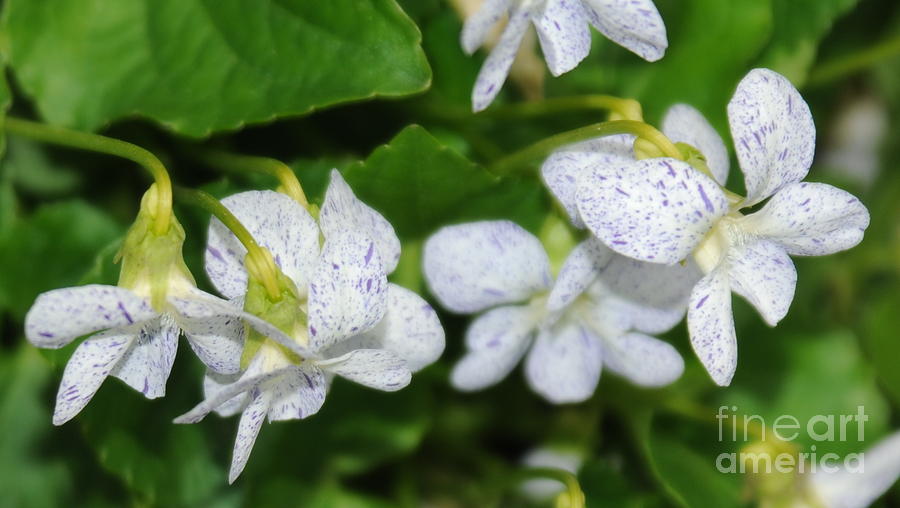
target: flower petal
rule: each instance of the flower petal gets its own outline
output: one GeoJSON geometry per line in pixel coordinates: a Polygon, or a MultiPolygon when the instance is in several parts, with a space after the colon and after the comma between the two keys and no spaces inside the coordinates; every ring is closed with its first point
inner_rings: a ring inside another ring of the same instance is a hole
{"type": "MultiPolygon", "coordinates": [[[[221,374],[211,370],[207,370],[203,380],[203,389],[205,398],[210,398],[214,397],[222,390],[233,384],[241,378],[240,374],[221,374]]],[[[219,416],[226,417],[242,412],[249,402],[249,394],[246,392],[241,392],[214,409],[219,416]]]]}
{"type": "Polygon", "coordinates": [[[567,146],[551,154],[543,163],[541,169],[542,178],[548,188],[564,207],[573,225],[578,228],[584,227],[577,208],[577,192],[579,179],[593,167],[602,167],[633,162],[634,158],[633,145],[635,136],[627,135],[615,135],[582,142],[567,146]]]}
{"type": "Polygon", "coordinates": [[[590,20],[594,27],[612,41],[628,49],[648,61],[653,62],[662,58],[668,45],[665,25],[654,4],[651,0],[583,0],[590,20]]]}
{"type": "Polygon", "coordinates": [[[425,276],[431,290],[444,307],[457,313],[473,313],[496,305],[521,301],[549,287],[551,278],[548,257],[538,239],[511,221],[483,221],[441,228],[425,242],[423,263],[425,276]]]}
{"type": "Polygon", "coordinates": [[[591,46],[591,35],[586,13],[580,0],[547,0],[544,6],[543,12],[533,18],[545,60],[552,75],[558,76],[575,68],[589,53],[591,46]]]}
{"type": "Polygon", "coordinates": [[[639,333],[629,333],[616,337],[604,340],[603,360],[606,367],[637,385],[647,387],[659,387],[668,385],[680,377],[684,369],[684,362],[677,350],[668,343],[653,337],[639,333]]]}
{"type": "Polygon", "coordinates": [[[744,227],[755,234],[776,242],[793,255],[826,255],[851,248],[861,241],[870,219],[868,210],[858,199],[843,190],[821,183],[802,182],[787,185],[780,190],[757,212],[742,219],[744,227]]]}
{"type": "Polygon", "coordinates": [[[698,110],[686,104],[676,104],[668,109],[662,121],[662,132],[674,142],[686,143],[700,151],[705,157],[709,168],[715,180],[722,186],[726,185],[730,164],[727,148],[719,134],[698,110]]]}
{"type": "MultiPolygon", "coordinates": [[[[247,229],[259,245],[269,250],[277,265],[294,282],[301,294],[305,294],[307,284],[314,267],[319,250],[319,230],[309,213],[298,203],[286,195],[272,191],[247,191],[227,197],[221,201],[247,229]]],[[[207,247],[204,258],[206,272],[211,282],[221,294],[230,299],[244,296],[247,284],[247,275],[244,263],[247,251],[237,238],[217,219],[213,218],[209,226],[207,247]]]]}
{"type": "Polygon", "coordinates": [[[747,192],[746,206],[750,206],[763,200],[785,185],[802,180],[807,174],[812,163],[815,147],[815,126],[808,106],[799,93],[785,77],[769,69],[754,69],[743,78],[728,105],[728,117],[739,163],[744,175],[747,192]]]}
{"type": "Polygon", "coordinates": [[[647,262],[672,264],[684,259],[699,243],[717,219],[728,211],[728,201],[716,182],[684,162],[669,158],[654,158],[614,166],[592,169],[581,182],[578,194],[578,206],[582,219],[593,234],[611,248],[623,255],[647,262]]]}
{"type": "Polygon", "coordinates": [[[193,319],[181,318],[179,323],[192,349],[201,361],[211,370],[221,374],[234,374],[240,370],[240,359],[243,349],[245,334],[245,325],[239,317],[224,317],[216,316],[211,318],[201,319],[193,319]]]}
{"type": "Polygon", "coordinates": [[[900,475],[900,432],[895,432],[863,453],[864,461],[860,461],[862,470],[852,471],[843,466],[839,467],[837,471],[830,471],[820,466],[811,476],[814,491],[823,506],[845,508],[864,508],[870,506],[894,484],[900,475]]]}
{"type": "Polygon", "coordinates": [[[589,238],[576,246],[563,263],[547,302],[548,311],[554,312],[563,309],[578,297],[597,277],[613,256],[613,252],[599,241],[594,238],[589,238]]]}
{"type": "Polygon", "coordinates": [[[688,309],[688,327],[692,346],[697,356],[715,382],[721,386],[729,385],[736,369],[737,361],[737,345],[731,301],[731,293],[726,268],[720,265],[701,280],[692,291],[688,309]]]}
{"type": "Polygon", "coordinates": [[[136,338],[123,356],[110,373],[141,393],[146,397],[151,399],[164,396],[166,384],[174,362],[177,350],[180,330],[170,315],[165,314],[143,324],[138,331],[136,338]]]}
{"type": "Polygon", "coordinates": [[[529,24],[531,13],[524,8],[516,7],[511,10],[508,21],[497,44],[492,50],[482,66],[476,79],[472,94],[473,111],[477,112],[487,108],[499,92],[508,75],[510,69],[529,24]]]}
{"type": "Polygon", "coordinates": [[[382,261],[385,265],[385,272],[389,274],[394,271],[400,258],[401,248],[400,242],[391,224],[379,213],[358,199],[336,168],[331,173],[331,180],[319,216],[319,221],[322,232],[326,239],[331,236],[340,234],[350,229],[354,229],[370,236],[374,242],[382,261]]]}
{"type": "Polygon", "coordinates": [[[269,421],[278,421],[292,419],[302,419],[317,413],[324,403],[327,387],[325,376],[321,369],[307,361],[297,366],[293,366],[286,370],[284,374],[264,384],[263,389],[271,394],[268,415],[269,421]]]}
{"type": "Polygon", "coordinates": [[[92,398],[116,364],[125,353],[134,340],[134,330],[120,328],[101,333],[81,343],[70,358],[65,368],[57,396],[53,419],[53,425],[63,425],[82,410],[92,398]]]}
{"type": "Polygon", "coordinates": [[[512,0],[486,0],[480,5],[479,9],[465,20],[461,34],[460,42],[464,52],[470,55],[474,53],[478,48],[484,44],[493,27],[502,19],[510,7],[512,0]]]}
{"type": "Polygon", "coordinates": [[[230,484],[234,482],[244,469],[266,415],[269,404],[267,393],[263,392],[257,395],[244,410],[241,416],[234,446],[231,465],[228,479],[230,484]]]}
{"type": "Polygon", "coordinates": [[[338,375],[365,386],[385,391],[396,391],[403,388],[409,384],[411,377],[410,371],[401,357],[390,351],[378,349],[358,349],[336,358],[316,362],[320,367],[338,375]]]}
{"type": "Polygon", "coordinates": [[[320,351],[340,341],[362,333],[374,327],[384,316],[387,305],[387,278],[374,242],[367,236],[354,231],[347,231],[339,235],[334,235],[325,241],[323,251],[310,286],[308,305],[310,344],[313,350],[320,351]]]}
{"type": "Polygon", "coordinates": [[[31,343],[38,347],[55,349],[65,346],[77,337],[103,330],[126,326],[151,319],[158,314],[147,301],[131,291],[121,287],[102,285],[88,285],[77,287],[58,289],[42,293],[38,297],[26,316],[25,324],[26,336],[31,343]]]}
{"type": "Polygon", "coordinates": [[[526,306],[506,306],[496,308],[486,312],[471,323],[466,333],[466,343],[468,352],[455,366],[451,375],[451,384],[457,389],[463,391],[472,391],[482,389],[497,383],[506,377],[522,357],[530,344],[535,322],[530,316],[530,309],[526,306]]]}
{"type": "Polygon", "coordinates": [[[584,327],[573,323],[562,323],[540,332],[527,358],[525,368],[527,380],[532,389],[551,402],[557,404],[581,402],[591,397],[595,390],[601,374],[603,354],[599,339],[584,327]]]}
{"type": "Polygon", "coordinates": [[[747,245],[731,248],[728,257],[728,275],[731,280],[731,289],[742,296],[758,310],[769,326],[775,326],[787,313],[794,296],[797,278],[797,272],[790,258],[782,248],[774,243],[764,240],[759,240],[747,245]]]}

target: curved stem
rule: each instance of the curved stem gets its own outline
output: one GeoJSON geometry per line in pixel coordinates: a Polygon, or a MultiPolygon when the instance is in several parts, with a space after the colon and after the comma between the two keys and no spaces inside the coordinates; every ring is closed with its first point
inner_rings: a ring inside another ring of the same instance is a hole
{"type": "Polygon", "coordinates": [[[524,481],[537,478],[557,480],[565,486],[569,499],[569,506],[572,508],[583,508],[585,505],[585,497],[575,474],[565,470],[553,468],[540,467],[517,470],[511,477],[511,483],[517,484],[524,481]]]}
{"type": "Polygon", "coordinates": [[[296,175],[288,165],[276,159],[266,157],[242,155],[216,150],[201,150],[198,155],[208,164],[232,171],[250,171],[272,175],[278,179],[282,187],[281,191],[292,198],[306,208],[309,204],[307,198],[296,175]]]}
{"type": "Polygon", "coordinates": [[[900,54],[900,34],[882,41],[866,49],[855,51],[848,55],[834,59],[813,69],[810,73],[806,85],[815,86],[825,84],[873,65],[878,62],[896,55],[900,54]]]}
{"type": "Polygon", "coordinates": [[[599,110],[608,110],[618,115],[621,119],[643,121],[642,110],[640,103],[632,99],[626,99],[605,95],[584,95],[582,96],[558,97],[537,101],[497,106],[476,114],[477,117],[496,117],[500,118],[519,117],[531,117],[578,111],[599,110]]]}
{"type": "Polygon", "coordinates": [[[655,128],[645,123],[631,120],[618,120],[594,124],[558,134],[539,141],[492,164],[489,169],[495,174],[504,175],[535,160],[543,159],[560,147],[594,138],[620,134],[633,134],[639,138],[648,140],[658,147],[665,156],[681,160],[683,156],[680,151],[668,138],[655,128]]]}
{"type": "Polygon", "coordinates": [[[202,208],[221,221],[238,239],[248,252],[246,262],[248,271],[262,282],[271,300],[276,302],[282,298],[278,283],[277,268],[273,259],[268,250],[260,246],[241,222],[220,202],[208,193],[198,190],[176,187],[175,194],[179,200],[202,208]]]}
{"type": "Polygon", "coordinates": [[[3,125],[7,132],[48,143],[117,156],[130,160],[142,166],[150,172],[156,183],[157,208],[154,225],[154,233],[163,234],[168,230],[172,215],[172,184],[166,168],[157,157],[147,150],[131,143],[95,134],[73,130],[12,117],[7,117],[3,125]]]}

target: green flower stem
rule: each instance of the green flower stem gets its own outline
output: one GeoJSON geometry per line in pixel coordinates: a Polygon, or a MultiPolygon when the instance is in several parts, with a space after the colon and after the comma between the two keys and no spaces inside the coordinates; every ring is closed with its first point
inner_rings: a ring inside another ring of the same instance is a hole
{"type": "Polygon", "coordinates": [[[261,281],[267,292],[271,301],[275,302],[280,300],[282,296],[279,286],[277,273],[278,269],[269,251],[258,244],[250,233],[238,219],[223,205],[216,199],[208,193],[198,190],[175,187],[175,194],[179,201],[202,208],[221,221],[238,239],[248,252],[246,262],[249,274],[261,281]]]}
{"type": "Polygon", "coordinates": [[[217,150],[204,150],[199,152],[200,158],[211,166],[221,168],[229,171],[242,172],[251,171],[271,175],[278,179],[281,185],[280,191],[289,196],[306,208],[309,204],[308,200],[296,175],[288,165],[276,159],[264,157],[243,155],[217,150]]]}
{"type": "Polygon", "coordinates": [[[567,488],[563,495],[567,495],[567,499],[568,503],[563,503],[558,500],[557,506],[564,506],[567,508],[585,508],[585,497],[579,483],[576,475],[562,469],[538,467],[536,468],[528,468],[517,470],[510,478],[512,484],[518,484],[527,480],[534,479],[552,479],[560,482],[567,488]]]}
{"type": "Polygon", "coordinates": [[[643,121],[642,110],[640,103],[632,99],[626,99],[604,95],[586,95],[578,96],[559,97],[536,101],[497,106],[476,114],[476,117],[507,118],[530,117],[550,115],[572,112],[596,110],[611,111],[620,119],[639,121],[643,121]]]}
{"type": "Polygon", "coordinates": [[[622,134],[633,134],[639,138],[648,140],[658,147],[665,156],[680,160],[684,158],[681,152],[668,138],[655,128],[645,123],[631,120],[617,120],[590,125],[558,134],[539,141],[492,164],[489,168],[492,173],[501,176],[511,173],[518,168],[525,167],[533,161],[546,158],[554,151],[561,147],[594,138],[622,134]]]}
{"type": "Polygon", "coordinates": [[[6,132],[48,143],[117,156],[130,160],[142,166],[150,172],[156,183],[156,214],[154,218],[154,233],[161,235],[168,231],[172,216],[172,184],[166,168],[157,157],[147,150],[130,143],[100,135],[53,126],[8,116],[3,124],[6,132]]]}
{"type": "Polygon", "coordinates": [[[882,41],[875,45],[862,50],[855,51],[846,56],[840,57],[815,68],[811,71],[806,84],[810,86],[816,86],[823,85],[871,66],[879,62],[900,54],[900,35],[882,41]]]}

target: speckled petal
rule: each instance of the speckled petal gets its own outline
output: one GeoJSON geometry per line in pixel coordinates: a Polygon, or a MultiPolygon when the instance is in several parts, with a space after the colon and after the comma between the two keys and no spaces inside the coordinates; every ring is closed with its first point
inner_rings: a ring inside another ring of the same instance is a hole
{"type": "Polygon", "coordinates": [[[594,27],[612,41],[628,49],[648,61],[656,61],[662,58],[668,45],[666,29],[662,19],[652,0],[583,0],[590,20],[594,27]]]}
{"type": "Polygon", "coordinates": [[[266,383],[263,388],[271,394],[268,417],[270,421],[277,421],[293,419],[302,419],[317,413],[324,403],[327,389],[327,384],[323,371],[309,362],[305,362],[297,366],[292,366],[282,375],[266,383]]]}
{"type": "MultiPolygon", "coordinates": [[[[305,294],[307,283],[312,272],[319,249],[319,231],[314,220],[302,206],[287,195],[272,191],[247,191],[227,197],[221,201],[245,227],[260,245],[268,249],[280,268],[296,285],[301,294],[305,294]]],[[[244,296],[247,284],[247,276],[244,262],[247,251],[234,235],[217,219],[213,218],[210,223],[204,260],[206,272],[216,289],[227,298],[232,299],[244,296]]]]}
{"type": "MultiPolygon", "coordinates": [[[[690,259],[686,262],[672,265],[663,265],[635,260],[624,256],[615,255],[599,278],[617,296],[651,307],[680,307],[685,308],[692,289],[703,275],[694,261],[690,259]]],[[[648,331],[645,333],[661,333],[648,331]]]]}
{"type": "Polygon", "coordinates": [[[506,306],[496,308],[486,312],[471,323],[466,333],[467,354],[455,366],[451,375],[451,383],[457,390],[468,391],[480,390],[497,383],[506,377],[518,363],[530,345],[535,325],[527,306],[506,306]]]}
{"type": "Polygon", "coordinates": [[[729,385],[736,369],[737,361],[737,345],[731,301],[731,292],[726,268],[721,265],[700,280],[692,292],[688,309],[688,328],[692,346],[696,354],[714,381],[721,386],[729,385]]]}
{"type": "Polygon", "coordinates": [[[487,108],[499,92],[508,75],[510,68],[529,25],[531,13],[523,8],[515,7],[511,10],[509,20],[497,44],[492,50],[479,71],[472,93],[473,112],[477,112],[487,108]]]}
{"type": "Polygon", "coordinates": [[[476,12],[467,18],[464,23],[460,39],[461,45],[464,51],[471,56],[478,48],[484,44],[493,27],[502,20],[511,5],[511,0],[485,0],[476,12]]]}
{"type": "Polygon", "coordinates": [[[578,228],[584,227],[577,208],[577,192],[579,179],[591,169],[630,163],[634,161],[633,145],[635,136],[627,135],[614,135],[569,145],[551,154],[543,163],[541,169],[542,178],[545,184],[565,209],[573,225],[578,228]]]}
{"type": "Polygon", "coordinates": [[[552,312],[563,309],[573,301],[593,282],[614,255],[612,251],[598,240],[593,237],[578,244],[564,261],[548,299],[547,308],[552,312]]]}
{"type": "Polygon", "coordinates": [[[127,326],[154,318],[158,315],[148,302],[131,291],[121,287],[102,285],[88,285],[54,290],[40,294],[26,316],[25,323],[26,338],[37,347],[56,349],[65,346],[77,337],[108,329],[127,326]]]}
{"type": "Polygon", "coordinates": [[[639,333],[628,333],[617,337],[607,338],[603,343],[603,360],[606,367],[637,385],[645,387],[659,387],[668,385],[680,377],[684,369],[684,362],[677,350],[668,343],[653,337],[639,333]]]}
{"type": "Polygon", "coordinates": [[[131,344],[134,339],[136,330],[129,329],[117,329],[104,332],[84,341],[78,346],[66,365],[58,392],[53,417],[53,425],[62,425],[79,413],[88,403],[131,344]]]}
{"type": "Polygon", "coordinates": [[[411,373],[404,360],[399,356],[391,351],[378,349],[358,349],[336,358],[316,362],[320,367],[330,372],[365,386],[385,391],[396,391],[403,388],[409,384],[411,377],[411,373]]]}
{"type": "Polygon", "coordinates": [[[146,322],[139,330],[136,338],[110,374],[120,379],[149,399],[164,397],[166,383],[172,368],[176,355],[180,330],[171,316],[165,314],[153,320],[146,322]]]}
{"type": "Polygon", "coordinates": [[[710,178],[695,170],[685,162],[670,158],[653,158],[607,168],[593,168],[581,182],[578,194],[578,206],[582,219],[593,234],[615,251],[632,258],[655,263],[672,264],[683,260],[699,243],[715,222],[728,211],[727,199],[717,184],[710,178]]]}
{"type": "Polygon", "coordinates": [[[231,465],[228,479],[230,484],[234,482],[244,469],[266,415],[269,403],[267,393],[263,392],[256,395],[243,412],[241,416],[234,446],[231,465]]]}
{"type": "Polygon", "coordinates": [[[769,196],[785,185],[802,180],[807,174],[812,162],[815,149],[815,126],[808,106],[799,93],[785,77],[769,69],[754,69],[740,82],[734,95],[728,105],[728,117],[739,163],[744,175],[747,192],[746,207],[757,203],[769,196]]]}
{"type": "Polygon", "coordinates": [[[676,104],[669,108],[662,121],[661,130],[670,140],[687,144],[697,149],[705,156],[707,165],[716,181],[721,185],[725,185],[729,174],[730,164],[727,148],[719,134],[698,110],[686,104],[676,104]]]}
{"type": "Polygon", "coordinates": [[[527,358],[525,367],[526,377],[531,388],[550,402],[558,404],[583,402],[593,394],[599,381],[602,368],[602,349],[598,338],[586,328],[574,323],[562,323],[540,332],[527,358]]]}
{"type": "Polygon", "coordinates": [[[868,210],[856,197],[842,190],[826,184],[802,182],[785,186],[774,195],[761,210],[742,219],[743,227],[755,234],[769,239],[781,245],[792,255],[826,255],[851,248],[861,241],[870,219],[868,210]]]}
{"type": "Polygon", "coordinates": [[[820,466],[810,477],[813,490],[823,505],[832,508],[864,508],[870,506],[890,488],[900,476],[900,432],[895,432],[863,452],[862,470],[849,470],[842,464],[836,467],[837,471],[826,470],[820,466]]]}
{"type": "Polygon", "coordinates": [[[743,297],[756,308],[769,326],[775,326],[787,313],[794,296],[797,279],[797,273],[792,261],[783,248],[769,241],[759,240],[746,245],[733,247],[728,254],[728,275],[731,280],[731,289],[743,297]]]}
{"type": "Polygon", "coordinates": [[[359,231],[367,235],[374,241],[381,259],[385,266],[386,273],[390,274],[396,268],[401,252],[400,242],[391,224],[379,213],[358,199],[341,175],[337,170],[332,170],[330,183],[320,212],[319,219],[320,226],[326,239],[352,229],[359,231]]]}
{"type": "Polygon", "coordinates": [[[369,237],[354,231],[348,231],[338,235],[334,235],[326,240],[321,257],[310,286],[308,309],[310,342],[312,349],[318,351],[371,329],[383,318],[387,305],[387,283],[386,274],[375,244],[369,237]]]}
{"type": "Polygon", "coordinates": [[[545,60],[552,75],[558,76],[575,68],[589,53],[591,46],[591,35],[586,13],[580,0],[546,0],[543,12],[533,18],[545,60]]]}
{"type": "Polygon", "coordinates": [[[551,279],[548,256],[538,239],[511,221],[484,221],[444,227],[428,239],[425,245],[423,263],[425,276],[431,291],[445,308],[458,313],[472,313],[500,304],[518,302],[549,288],[551,279]]]}
{"type": "Polygon", "coordinates": [[[179,319],[179,323],[193,351],[208,368],[220,374],[234,374],[240,370],[240,360],[244,342],[245,326],[240,317],[216,316],[211,318],[201,319],[179,319]]]}
{"type": "MultiPolygon", "coordinates": [[[[213,398],[221,391],[239,380],[241,376],[240,374],[221,374],[211,370],[207,370],[203,380],[203,384],[204,398],[213,398]]],[[[249,401],[249,396],[247,392],[241,392],[214,409],[215,413],[223,417],[228,417],[243,411],[249,401]]]]}

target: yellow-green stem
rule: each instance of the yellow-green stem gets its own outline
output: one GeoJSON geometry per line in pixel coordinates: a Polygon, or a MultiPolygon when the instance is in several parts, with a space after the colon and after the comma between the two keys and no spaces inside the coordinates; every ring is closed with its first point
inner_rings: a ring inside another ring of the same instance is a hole
{"type": "Polygon", "coordinates": [[[539,101],[526,102],[497,106],[478,113],[476,117],[495,117],[499,118],[520,117],[532,117],[572,112],[598,110],[603,111],[610,111],[622,119],[626,120],[643,121],[641,104],[633,99],[626,99],[605,95],[584,95],[552,98],[539,101]]]}
{"type": "Polygon", "coordinates": [[[866,49],[854,51],[846,56],[840,57],[815,68],[810,73],[806,82],[807,86],[819,86],[859,71],[886,59],[900,55],[900,35],[882,41],[866,49]]]}
{"type": "Polygon", "coordinates": [[[130,160],[142,166],[149,171],[156,183],[156,214],[154,218],[154,232],[161,235],[168,231],[172,215],[172,184],[166,168],[157,157],[147,150],[131,143],[100,135],[30,121],[8,116],[3,124],[6,132],[48,143],[117,156],[130,160]]]}
{"type": "Polygon", "coordinates": [[[231,171],[243,172],[250,171],[267,174],[277,178],[281,186],[280,191],[289,196],[306,208],[309,204],[307,198],[296,175],[288,165],[279,160],[265,157],[245,155],[216,150],[204,150],[199,153],[200,157],[209,165],[231,171]]]}
{"type": "Polygon", "coordinates": [[[553,468],[536,467],[523,469],[516,471],[512,477],[512,481],[517,484],[524,481],[532,479],[550,479],[557,480],[565,486],[571,508],[583,508],[585,505],[585,497],[577,478],[573,473],[565,470],[553,468]]]}

